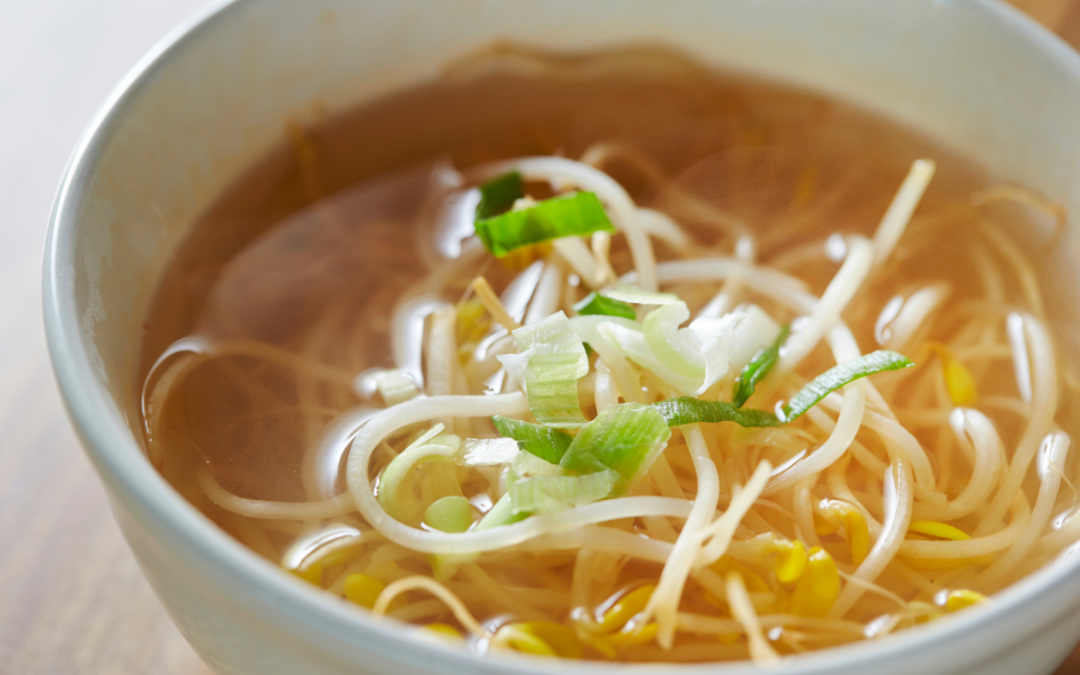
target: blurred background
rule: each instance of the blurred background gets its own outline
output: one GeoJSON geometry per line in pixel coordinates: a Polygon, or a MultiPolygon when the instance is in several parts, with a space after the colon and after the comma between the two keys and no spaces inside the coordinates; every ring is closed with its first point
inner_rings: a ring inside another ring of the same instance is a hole
{"type": "MultiPolygon", "coordinates": [[[[202,0],[0,0],[0,543],[0,674],[210,675],[163,612],[130,556],[110,515],[105,496],[63,412],[46,354],[40,307],[41,256],[51,200],[67,160],[85,124],[118,81],[163,36],[206,3],[202,0]]],[[[1013,4],[1075,45],[1080,45],[1080,0],[1014,0],[1013,4]]],[[[1058,673],[1080,673],[1080,648],[1058,673]]]]}

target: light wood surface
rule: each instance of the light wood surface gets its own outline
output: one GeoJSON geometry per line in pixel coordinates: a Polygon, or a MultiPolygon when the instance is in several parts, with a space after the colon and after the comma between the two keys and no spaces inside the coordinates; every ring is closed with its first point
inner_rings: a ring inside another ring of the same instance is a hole
{"type": "MultiPolygon", "coordinates": [[[[50,203],[61,172],[83,126],[114,84],[159,38],[203,3],[199,0],[0,0],[0,483],[0,673],[17,675],[210,675],[168,619],[141,576],[110,515],[103,492],[63,412],[47,358],[40,309],[40,260],[50,203]]],[[[1080,44],[1080,0],[1016,0],[1016,4],[1076,44],[1080,44]]],[[[1080,673],[1080,648],[1058,673],[1080,673]]]]}

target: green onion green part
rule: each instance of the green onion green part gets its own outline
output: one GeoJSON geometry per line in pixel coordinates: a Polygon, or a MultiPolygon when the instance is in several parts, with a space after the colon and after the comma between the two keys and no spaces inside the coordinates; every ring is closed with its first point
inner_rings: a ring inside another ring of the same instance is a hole
{"type": "Polygon", "coordinates": [[[760,352],[745,366],[740,375],[735,381],[732,402],[737,408],[741,408],[754,392],[757,383],[765,377],[778,361],[780,349],[790,333],[790,325],[784,324],[781,329],[775,341],[768,347],[760,352]]]}
{"type": "Polygon", "coordinates": [[[697,423],[709,423],[734,422],[744,427],[778,427],[781,421],[774,415],[766,411],[754,409],[740,409],[728,402],[702,400],[687,396],[657,402],[652,405],[660,414],[669,426],[674,427],[697,423]]]}
{"type": "Polygon", "coordinates": [[[522,176],[519,172],[514,171],[495,178],[480,186],[480,200],[476,209],[475,220],[485,220],[501,214],[509,210],[517,200],[525,196],[524,182],[522,176]]]}
{"type": "Polygon", "coordinates": [[[599,315],[614,316],[636,321],[636,312],[629,304],[592,292],[581,301],[572,307],[579,315],[599,315]]]}
{"type": "Polygon", "coordinates": [[[526,384],[528,401],[531,409],[538,422],[546,426],[562,428],[574,428],[584,425],[587,421],[580,408],[577,388],[579,355],[574,353],[541,353],[531,355],[528,363],[526,384]]]}
{"type": "Polygon", "coordinates": [[[502,416],[492,416],[492,421],[501,436],[512,439],[517,442],[520,449],[548,462],[558,465],[572,441],[572,436],[563,431],[502,416]]]}
{"type": "Polygon", "coordinates": [[[790,422],[797,418],[831,392],[856,380],[876,373],[902,369],[915,366],[908,358],[893,351],[880,350],[835,366],[816,378],[805,386],[780,409],[783,423],[790,422]]]}
{"type": "Polygon", "coordinates": [[[618,473],[627,486],[651,466],[657,455],[665,448],[671,432],[664,418],[655,407],[636,403],[625,403],[608,407],[593,420],[579,430],[560,462],[560,466],[569,474],[590,474],[610,469],[618,473]]]}
{"type": "Polygon", "coordinates": [[[517,248],[562,237],[587,235],[599,231],[614,231],[614,227],[608,218],[600,201],[593,192],[579,192],[571,195],[561,196],[542,201],[531,207],[485,218],[480,218],[481,208],[477,208],[476,232],[488,250],[497,257],[502,257],[517,248]]]}

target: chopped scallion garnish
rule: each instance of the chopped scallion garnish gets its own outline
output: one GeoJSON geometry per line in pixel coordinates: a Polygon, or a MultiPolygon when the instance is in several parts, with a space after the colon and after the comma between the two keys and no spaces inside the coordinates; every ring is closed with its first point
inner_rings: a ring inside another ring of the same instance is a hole
{"type": "Polygon", "coordinates": [[[501,436],[515,440],[520,449],[553,464],[558,464],[561,460],[572,440],[572,436],[563,431],[502,416],[492,416],[492,421],[501,436]]]}
{"type": "Polygon", "coordinates": [[[579,192],[574,194],[551,198],[524,209],[508,211],[499,215],[480,219],[480,208],[475,223],[476,233],[490,252],[497,257],[502,257],[519,247],[568,236],[581,236],[600,231],[614,231],[614,227],[608,218],[600,201],[593,192],[579,192]]]}
{"type": "Polygon", "coordinates": [[[656,402],[652,407],[656,408],[669,426],[673,427],[697,423],[734,422],[744,427],[778,427],[781,421],[774,415],[766,411],[753,409],[740,409],[731,403],[703,400],[687,396],[656,402]]]}
{"type": "Polygon", "coordinates": [[[476,525],[475,529],[480,531],[520,521],[529,516],[529,514],[523,510],[517,509],[512,502],[511,496],[507,493],[500,498],[476,525]]]}
{"type": "Polygon", "coordinates": [[[914,365],[907,357],[892,351],[880,350],[835,366],[816,378],[805,386],[780,409],[784,422],[793,421],[831,392],[856,380],[876,373],[912,367],[914,365]]]}
{"type": "Polygon", "coordinates": [[[556,475],[522,479],[511,483],[508,490],[515,513],[527,512],[532,513],[542,513],[590,503],[600,500],[612,495],[621,481],[620,473],[610,470],[604,470],[584,475],[556,475]]]}
{"type": "Polygon", "coordinates": [[[589,362],[582,342],[563,313],[559,311],[537,322],[516,329],[512,332],[521,352],[497,357],[511,377],[525,385],[530,407],[540,424],[558,427],[579,427],[587,421],[581,412],[577,392],[577,380],[589,373],[589,362]]]}
{"type": "Polygon", "coordinates": [[[646,471],[660,452],[665,448],[671,432],[664,418],[655,407],[636,403],[624,403],[607,407],[593,420],[580,429],[561,460],[560,466],[570,474],[587,474],[610,469],[616,471],[628,485],[632,483],[642,472],[646,471]]]}
{"type": "Polygon", "coordinates": [[[732,403],[740,409],[754,392],[756,384],[765,377],[778,361],[780,349],[790,332],[790,326],[786,324],[781,327],[779,335],[771,345],[760,352],[745,366],[735,383],[732,403]]]}
{"type": "Polygon", "coordinates": [[[479,189],[480,199],[476,209],[475,220],[485,220],[501,214],[509,210],[517,200],[525,196],[524,182],[522,176],[519,172],[513,171],[495,178],[481,185],[479,189]]]}
{"type": "Polygon", "coordinates": [[[470,503],[465,497],[458,495],[452,495],[436,500],[425,510],[424,523],[435,530],[452,533],[466,532],[472,524],[472,512],[470,503]]]}
{"type": "Polygon", "coordinates": [[[539,423],[552,427],[569,428],[579,427],[587,422],[580,408],[577,387],[577,373],[578,355],[569,353],[550,353],[531,355],[527,368],[527,394],[530,408],[539,423]]]}
{"type": "Polygon", "coordinates": [[[592,292],[581,301],[573,306],[574,310],[581,315],[597,315],[614,316],[636,321],[636,312],[629,304],[592,292]]]}

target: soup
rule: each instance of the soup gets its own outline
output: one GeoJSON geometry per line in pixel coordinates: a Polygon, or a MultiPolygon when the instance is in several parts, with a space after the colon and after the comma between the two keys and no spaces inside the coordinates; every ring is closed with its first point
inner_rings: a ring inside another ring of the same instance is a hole
{"type": "Polygon", "coordinates": [[[908,132],[822,96],[712,72],[671,53],[635,49],[570,58],[504,47],[454,64],[440,80],[328,119],[316,112],[285,130],[283,144],[206,210],[160,283],[146,326],[141,385],[148,456],[175,487],[224,530],[283,569],[348,602],[411,625],[417,636],[473,649],[614,661],[777,661],[797,653],[877,637],[975,605],[1065,551],[1080,535],[1069,447],[1077,378],[1054,338],[1037,271],[1064,217],[1059,207],[1020,187],[995,184],[975,167],[908,132]]]}

